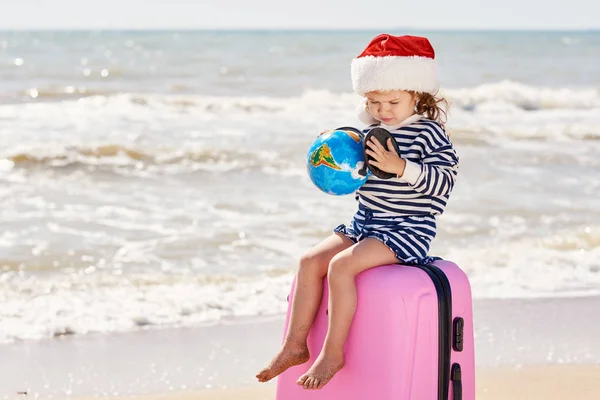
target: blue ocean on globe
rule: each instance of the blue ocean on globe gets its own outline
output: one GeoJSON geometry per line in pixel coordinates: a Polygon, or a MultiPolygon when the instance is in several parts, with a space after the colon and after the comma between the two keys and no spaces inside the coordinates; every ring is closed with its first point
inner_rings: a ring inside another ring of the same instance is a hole
{"type": "Polygon", "coordinates": [[[342,128],[330,131],[319,136],[310,147],[307,156],[307,168],[310,179],[319,189],[328,194],[335,195],[346,195],[354,192],[362,186],[367,179],[369,172],[365,165],[362,138],[360,131],[350,128],[342,128]]]}

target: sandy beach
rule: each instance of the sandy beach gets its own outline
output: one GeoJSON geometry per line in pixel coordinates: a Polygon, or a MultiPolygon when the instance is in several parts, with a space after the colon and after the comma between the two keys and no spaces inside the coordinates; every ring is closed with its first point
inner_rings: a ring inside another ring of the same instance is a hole
{"type": "MultiPolygon", "coordinates": [[[[497,400],[510,399],[515,400],[538,399],[552,400],[565,399],[579,400],[596,399],[600,389],[600,365],[538,365],[518,369],[498,368],[478,371],[479,375],[477,382],[477,400],[497,400]]],[[[247,388],[214,390],[167,395],[147,396],[142,398],[149,400],[231,400],[237,399],[254,400],[274,400],[274,388],[272,384],[266,387],[251,387],[247,388]]]]}
{"type": "MultiPolygon", "coordinates": [[[[108,335],[67,336],[53,340],[21,342],[0,346],[0,399],[25,399],[17,393],[27,391],[27,398],[43,399],[92,398],[133,398],[153,400],[222,399],[273,399],[275,384],[255,384],[254,375],[268,360],[279,345],[283,323],[282,315],[268,318],[230,321],[202,327],[154,330],[108,335]]],[[[600,385],[600,325],[592,318],[600,306],[600,297],[517,300],[475,300],[475,323],[478,399],[596,399],[600,385]]]]}
{"type": "MultiPolygon", "coordinates": [[[[596,399],[600,390],[600,365],[539,365],[516,369],[504,368],[497,368],[478,371],[476,399],[481,400],[502,400],[506,399],[517,400],[542,399],[547,400],[587,400],[596,399]]],[[[137,397],[147,400],[268,400],[274,399],[274,385],[269,385],[265,387],[253,387],[234,389],[208,390],[204,391],[164,395],[137,397]]]]}

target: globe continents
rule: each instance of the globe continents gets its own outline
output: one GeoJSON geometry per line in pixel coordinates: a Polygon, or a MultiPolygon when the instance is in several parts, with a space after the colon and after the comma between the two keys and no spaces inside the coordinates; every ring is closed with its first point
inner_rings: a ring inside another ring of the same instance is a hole
{"type": "Polygon", "coordinates": [[[363,135],[359,130],[344,127],[325,132],[317,138],[310,147],[307,156],[307,166],[309,177],[316,187],[328,194],[335,195],[344,195],[352,193],[362,186],[368,177],[369,171],[365,166],[363,145],[362,141],[363,135]]]}

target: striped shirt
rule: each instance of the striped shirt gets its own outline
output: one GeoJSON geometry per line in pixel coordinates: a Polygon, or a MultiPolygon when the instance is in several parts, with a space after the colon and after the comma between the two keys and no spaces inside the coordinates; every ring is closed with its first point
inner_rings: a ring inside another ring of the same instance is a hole
{"type": "Polygon", "coordinates": [[[372,128],[379,126],[388,130],[396,141],[402,158],[406,160],[406,167],[402,178],[381,179],[371,174],[365,183],[357,192],[360,208],[373,211],[380,215],[392,218],[396,227],[400,219],[403,232],[424,237],[430,240],[434,238],[436,233],[436,223],[435,216],[443,213],[457,177],[459,160],[448,135],[439,123],[419,115],[412,115],[399,126],[372,125],[365,129],[365,135],[372,128]]]}

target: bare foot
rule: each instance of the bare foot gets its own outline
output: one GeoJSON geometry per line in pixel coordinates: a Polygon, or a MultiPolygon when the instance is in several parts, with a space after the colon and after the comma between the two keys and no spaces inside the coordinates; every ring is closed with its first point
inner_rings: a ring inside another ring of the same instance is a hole
{"type": "Polygon", "coordinates": [[[291,346],[284,346],[274,358],[273,358],[268,367],[259,372],[256,376],[259,382],[266,382],[272,379],[282,373],[289,368],[296,365],[302,364],[308,361],[310,357],[308,348],[306,344],[293,347],[291,346]]]}
{"type": "Polygon", "coordinates": [[[344,360],[343,355],[339,356],[324,356],[320,355],[309,370],[297,380],[297,383],[307,389],[320,389],[328,383],[339,370],[343,368],[344,364],[344,360]]]}

